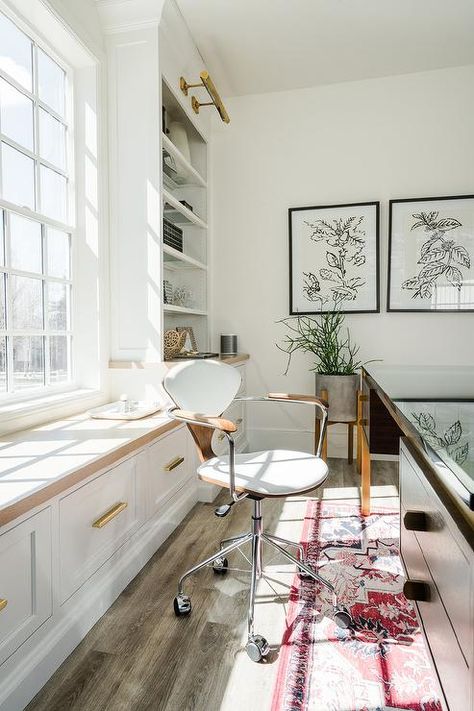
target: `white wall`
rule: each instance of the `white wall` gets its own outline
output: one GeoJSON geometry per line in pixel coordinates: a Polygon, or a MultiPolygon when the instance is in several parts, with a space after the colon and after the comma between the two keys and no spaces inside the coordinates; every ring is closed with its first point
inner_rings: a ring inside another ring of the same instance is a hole
{"type": "MultiPolygon", "coordinates": [[[[296,392],[312,392],[314,388],[309,358],[296,354],[289,376],[284,377],[285,357],[275,346],[285,330],[274,322],[288,314],[288,247],[287,208],[297,206],[381,200],[381,285],[382,307],[385,311],[389,198],[474,193],[474,142],[472,138],[472,117],[474,113],[474,67],[467,67],[326,86],[311,89],[226,99],[231,125],[214,124],[212,163],[213,189],[215,334],[230,332],[238,333],[240,350],[252,354],[248,369],[249,393],[279,389],[296,392]]],[[[346,321],[361,349],[362,359],[381,358],[387,363],[446,364],[473,364],[474,342],[474,314],[379,314],[349,316],[346,321]]],[[[309,418],[286,414],[272,406],[255,405],[250,414],[251,446],[271,444],[310,445],[309,433],[300,434],[301,427],[309,429],[309,418]]],[[[332,434],[333,445],[344,442],[332,434]]]]}

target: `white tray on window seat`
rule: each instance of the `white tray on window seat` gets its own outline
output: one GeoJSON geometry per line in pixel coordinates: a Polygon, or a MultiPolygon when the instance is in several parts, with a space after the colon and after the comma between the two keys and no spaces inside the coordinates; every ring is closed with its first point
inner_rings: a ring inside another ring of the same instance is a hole
{"type": "Polygon", "coordinates": [[[88,414],[91,418],[98,419],[125,420],[134,420],[143,418],[151,415],[162,409],[158,403],[142,402],[133,401],[129,411],[124,411],[124,405],[123,401],[116,401],[90,410],[88,414]]]}

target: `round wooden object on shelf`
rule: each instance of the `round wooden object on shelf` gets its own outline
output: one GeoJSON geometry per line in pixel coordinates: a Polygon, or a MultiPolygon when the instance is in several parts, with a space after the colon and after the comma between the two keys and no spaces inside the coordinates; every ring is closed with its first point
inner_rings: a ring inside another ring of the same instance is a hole
{"type": "Polygon", "coordinates": [[[165,360],[170,360],[179,354],[183,347],[186,339],[186,332],[179,332],[173,329],[165,331],[164,337],[164,356],[165,360]]]}

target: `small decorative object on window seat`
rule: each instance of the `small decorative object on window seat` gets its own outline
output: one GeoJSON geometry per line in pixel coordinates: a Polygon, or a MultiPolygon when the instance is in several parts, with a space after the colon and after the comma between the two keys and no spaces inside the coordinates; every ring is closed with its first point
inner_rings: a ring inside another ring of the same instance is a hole
{"type": "Polygon", "coordinates": [[[113,402],[90,410],[88,414],[91,418],[98,419],[125,420],[131,420],[140,419],[151,415],[162,409],[159,403],[142,402],[130,400],[127,395],[122,395],[119,401],[113,402]]]}

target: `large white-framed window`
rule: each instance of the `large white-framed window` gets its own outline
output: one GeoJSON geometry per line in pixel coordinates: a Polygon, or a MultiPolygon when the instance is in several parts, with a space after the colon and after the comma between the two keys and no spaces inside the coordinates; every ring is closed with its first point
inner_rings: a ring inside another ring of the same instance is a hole
{"type": "Polygon", "coordinates": [[[72,257],[74,233],[71,217],[73,200],[71,175],[72,167],[72,82],[70,69],[54,55],[54,51],[18,25],[0,9],[0,401],[29,398],[73,387],[72,257]]]}

